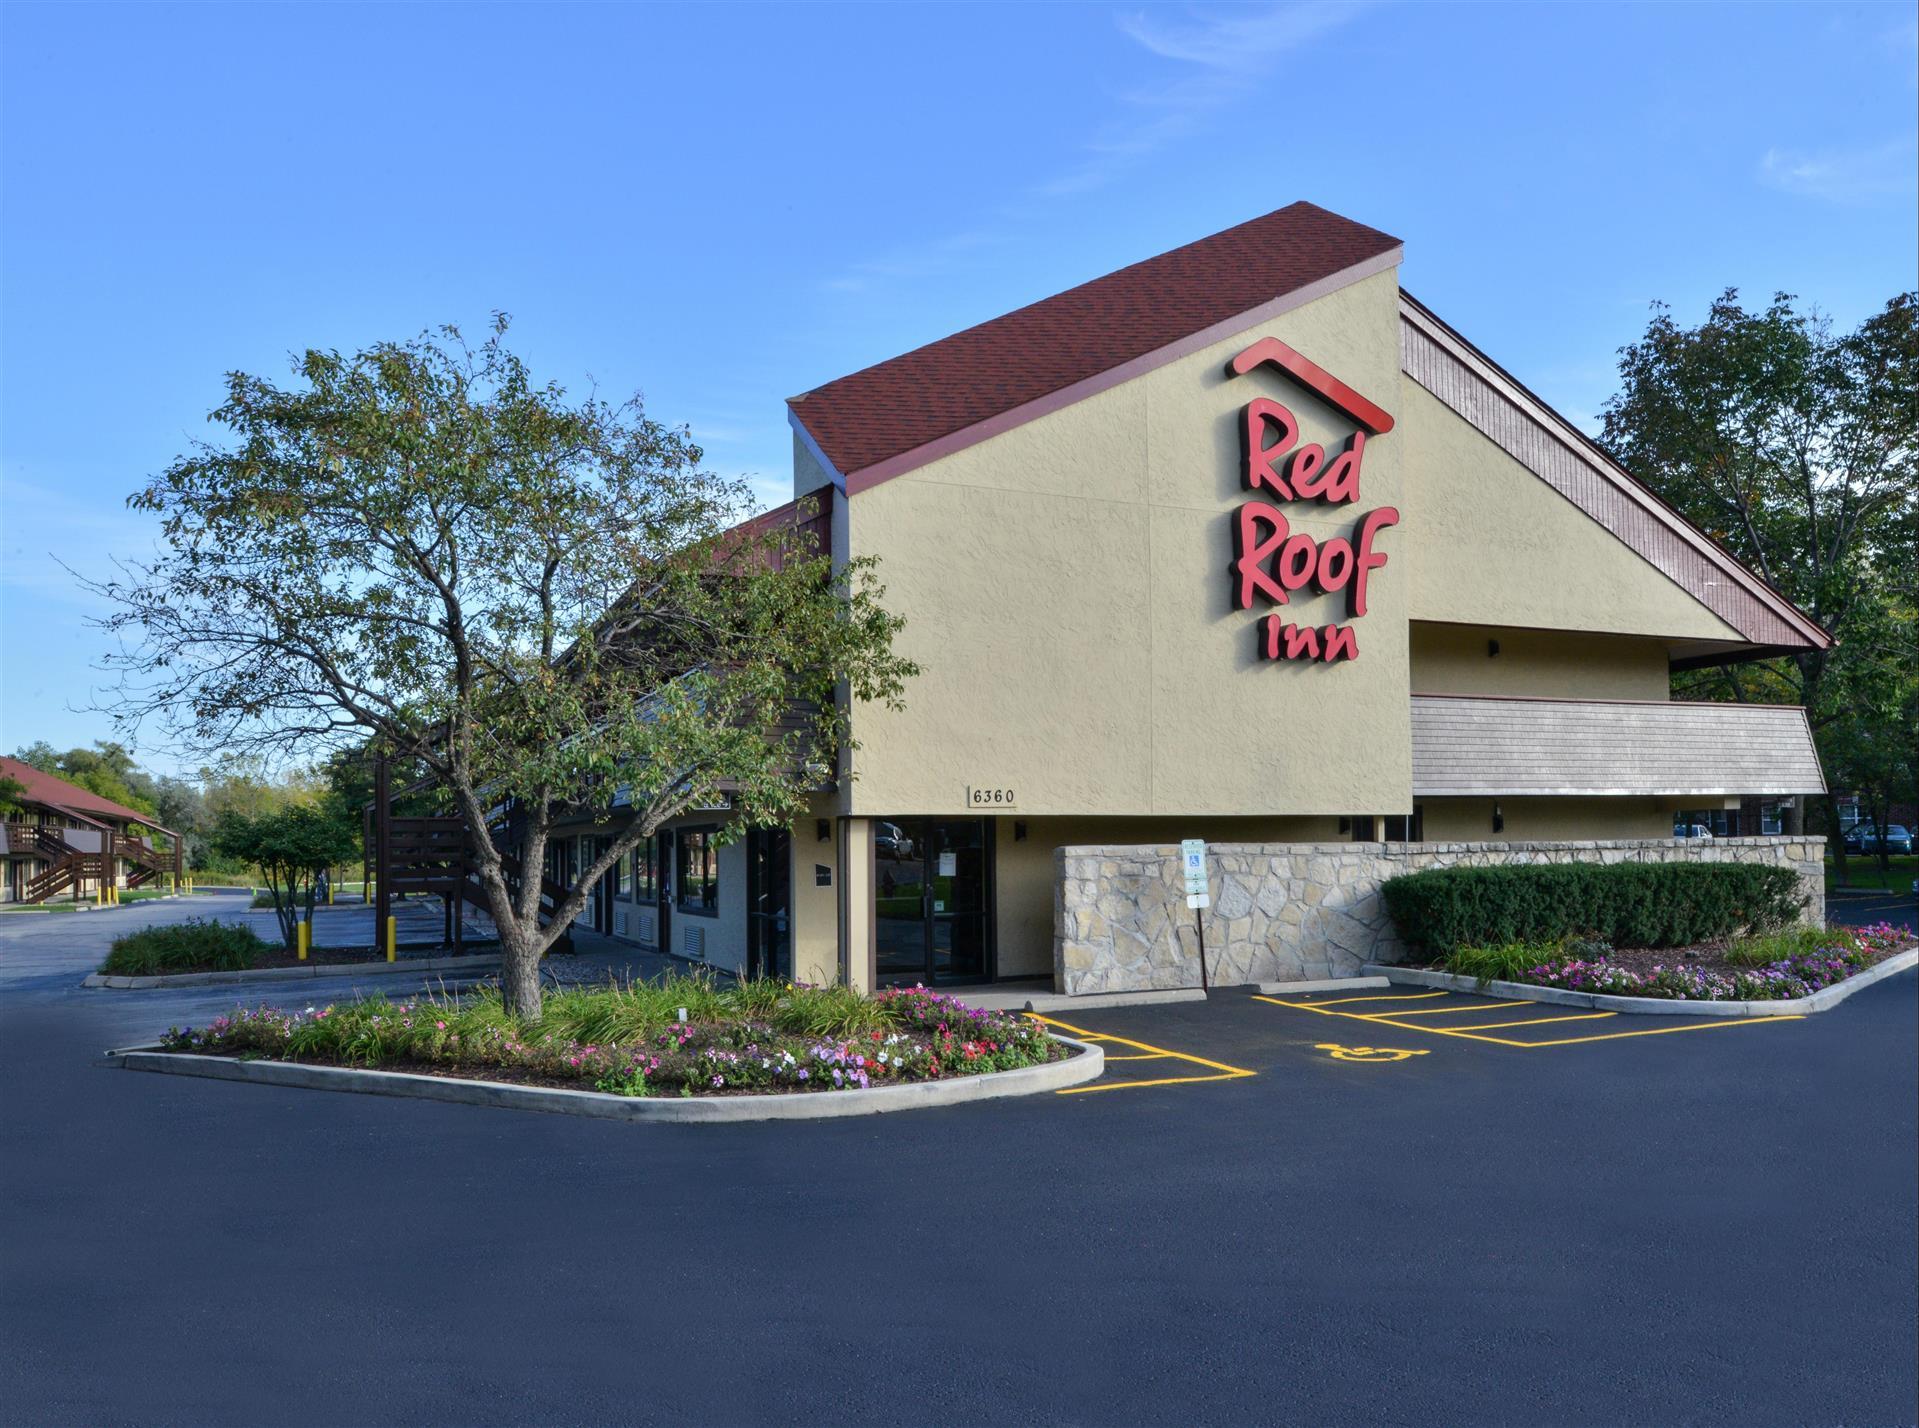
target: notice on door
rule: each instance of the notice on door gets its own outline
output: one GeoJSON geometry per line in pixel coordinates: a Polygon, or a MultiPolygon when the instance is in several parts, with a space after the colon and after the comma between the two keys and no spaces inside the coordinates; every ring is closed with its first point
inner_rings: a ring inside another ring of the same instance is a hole
{"type": "Polygon", "coordinates": [[[1181,854],[1187,905],[1190,909],[1202,909],[1210,906],[1205,841],[1197,839],[1182,840],[1181,854]]]}
{"type": "Polygon", "coordinates": [[[939,854],[937,860],[937,871],[936,876],[950,878],[957,876],[957,852],[947,851],[939,854]]]}

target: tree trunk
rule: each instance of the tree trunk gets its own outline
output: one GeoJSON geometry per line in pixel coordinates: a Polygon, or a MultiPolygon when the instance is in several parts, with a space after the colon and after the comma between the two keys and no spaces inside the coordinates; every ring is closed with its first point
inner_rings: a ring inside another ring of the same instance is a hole
{"type": "Polygon", "coordinates": [[[1849,871],[1845,841],[1841,824],[1836,796],[1829,793],[1824,796],[1826,815],[1826,835],[1836,874],[1836,885],[1843,888],[1849,886],[1849,871]]]}
{"type": "Polygon", "coordinates": [[[526,937],[523,928],[503,924],[500,928],[502,951],[500,982],[503,1000],[507,1010],[524,1021],[534,1024],[541,1019],[542,1007],[539,970],[541,957],[536,940],[526,937]]]}

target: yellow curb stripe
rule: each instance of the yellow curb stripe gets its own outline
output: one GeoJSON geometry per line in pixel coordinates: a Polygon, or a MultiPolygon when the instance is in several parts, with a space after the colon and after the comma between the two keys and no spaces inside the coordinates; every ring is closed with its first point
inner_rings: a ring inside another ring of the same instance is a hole
{"type": "Polygon", "coordinates": [[[1168,1059],[1166,1053],[1129,1053],[1131,1054],[1108,1055],[1104,1058],[1107,1062],[1130,1061],[1143,1061],[1159,1059],[1168,1059]]]}

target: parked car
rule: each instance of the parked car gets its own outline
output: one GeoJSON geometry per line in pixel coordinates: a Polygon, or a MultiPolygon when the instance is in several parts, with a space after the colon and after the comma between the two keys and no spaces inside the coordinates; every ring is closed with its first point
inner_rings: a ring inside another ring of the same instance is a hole
{"type": "Polygon", "coordinates": [[[1674,830],[1674,838],[1712,839],[1713,835],[1708,826],[1699,824],[1676,824],[1674,830]]]}
{"type": "MultiPolygon", "coordinates": [[[[1909,854],[1913,853],[1913,838],[1910,830],[1903,825],[1893,824],[1880,829],[1860,825],[1853,830],[1859,834],[1856,852],[1875,854],[1883,851],[1888,853],[1909,854]]],[[[1851,832],[1847,836],[1849,850],[1854,850],[1851,832]]]]}
{"type": "Polygon", "coordinates": [[[904,862],[913,856],[913,842],[898,825],[890,822],[879,822],[875,827],[874,839],[876,856],[904,862]]]}

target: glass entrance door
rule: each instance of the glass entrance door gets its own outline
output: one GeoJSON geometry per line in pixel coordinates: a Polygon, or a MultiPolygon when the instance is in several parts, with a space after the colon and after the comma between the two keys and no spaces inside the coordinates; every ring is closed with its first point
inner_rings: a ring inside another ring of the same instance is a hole
{"type": "Polygon", "coordinates": [[[990,975],[990,830],[983,820],[876,820],[874,883],[878,978],[883,984],[944,983],[984,980],[990,975]]]}
{"type": "Polygon", "coordinates": [[[747,977],[752,978],[791,977],[790,888],[791,847],[789,830],[784,828],[762,829],[749,829],[747,840],[748,885],[747,890],[747,977]]]}

